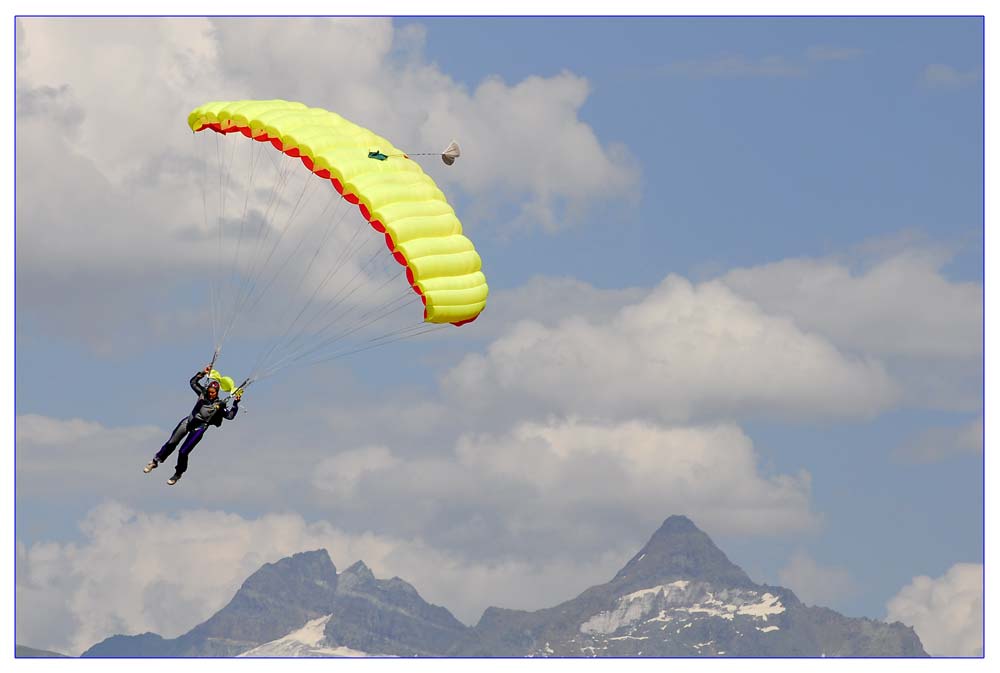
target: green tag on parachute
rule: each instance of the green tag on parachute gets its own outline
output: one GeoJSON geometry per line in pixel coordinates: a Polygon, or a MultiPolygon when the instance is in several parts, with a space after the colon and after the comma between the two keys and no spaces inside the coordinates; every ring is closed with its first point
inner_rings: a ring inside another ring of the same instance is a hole
{"type": "Polygon", "coordinates": [[[380,161],[384,161],[388,159],[388,155],[384,154],[377,150],[375,151],[370,151],[368,154],[368,158],[375,159],[380,161]]]}

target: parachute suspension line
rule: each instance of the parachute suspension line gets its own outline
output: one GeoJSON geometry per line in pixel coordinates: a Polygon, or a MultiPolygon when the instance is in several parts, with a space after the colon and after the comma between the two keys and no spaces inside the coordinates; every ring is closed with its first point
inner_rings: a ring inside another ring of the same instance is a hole
{"type": "Polygon", "coordinates": [[[234,312],[257,266],[260,250],[263,242],[268,238],[270,231],[268,224],[273,210],[280,201],[291,172],[290,165],[277,166],[271,159],[275,170],[276,176],[271,188],[264,210],[259,220],[254,240],[255,244],[247,262],[246,273],[241,273],[241,280],[237,295],[237,300],[233,305],[234,312]]]}
{"type": "MultiPolygon", "coordinates": [[[[297,353],[309,348],[309,342],[298,344],[306,335],[310,327],[323,316],[328,315],[362,286],[353,287],[353,282],[363,272],[382,254],[386,257],[386,263],[381,270],[381,274],[377,272],[372,275],[373,279],[383,274],[388,266],[399,268],[385,250],[380,247],[362,266],[348,282],[341,285],[339,290],[308,320],[304,321],[301,327],[292,335],[292,329],[305,314],[308,308],[314,301],[319,292],[336,274],[342,266],[341,262],[354,251],[353,242],[364,228],[357,229],[348,246],[342,252],[333,268],[316,288],[306,305],[300,311],[296,318],[281,337],[258,362],[254,370],[262,369],[272,354],[276,351],[285,355],[279,355],[278,362],[284,362],[297,353]],[[287,340],[284,346],[279,349],[280,343],[287,340]]],[[[354,306],[341,314],[312,336],[315,339],[341,320],[345,315],[358,307],[354,306]]],[[[377,295],[388,282],[398,278],[398,274],[390,274],[372,294],[377,295]]],[[[372,239],[366,238],[358,250],[369,244],[372,239]]],[[[403,296],[413,296],[408,288],[403,296]]]]}
{"type": "MultiPolygon", "coordinates": [[[[219,135],[215,134],[216,160],[219,177],[219,211],[217,217],[217,253],[214,273],[208,274],[212,281],[213,307],[213,313],[218,313],[219,327],[223,324],[222,308],[225,293],[226,283],[222,266],[219,262],[224,258],[222,254],[223,226],[225,214],[226,191],[228,187],[229,180],[227,164],[223,161],[224,153],[219,135]]],[[[217,338],[216,351],[220,350],[225,340],[225,334],[217,338]]]]}
{"type": "MultiPolygon", "coordinates": [[[[240,315],[248,307],[259,282],[278,248],[285,235],[291,228],[297,215],[301,212],[300,208],[303,198],[310,186],[315,187],[316,183],[305,180],[301,191],[286,221],[264,261],[260,266],[260,273],[254,277],[243,302],[238,308],[236,314],[240,315]]],[[[255,306],[287,265],[288,260],[294,256],[295,251],[293,251],[272,277],[252,305],[255,306]]],[[[224,334],[224,338],[228,335],[233,325],[231,323],[224,334]]],[[[300,240],[299,247],[305,242],[304,238],[300,240]]],[[[309,190],[310,196],[313,190],[309,190]]]]}
{"type": "MultiPolygon", "coordinates": [[[[384,254],[385,249],[380,247],[369,258],[365,263],[361,265],[352,277],[346,283],[342,284],[336,292],[310,321],[300,331],[288,344],[289,349],[299,337],[304,335],[309,325],[319,320],[321,316],[327,315],[333,311],[354,292],[357,288],[352,289],[346,296],[341,296],[352,286],[354,282],[372,263],[380,254],[384,254]]],[[[354,252],[359,253],[375,239],[365,238],[363,242],[354,252]]],[[[338,264],[335,270],[342,268],[342,264],[338,264]]]]}
{"type": "MultiPolygon", "coordinates": [[[[307,304],[311,304],[324,285],[331,279],[336,276],[337,272],[342,268],[342,262],[349,258],[350,248],[346,248],[340,255],[337,262],[334,267],[324,280],[313,292],[307,304]]],[[[288,343],[285,350],[289,349],[300,337],[304,335],[308,328],[318,317],[318,315],[311,320],[306,322],[302,327],[288,343]]],[[[347,284],[341,286],[328,303],[334,302],[338,299],[345,288],[349,286],[358,275],[364,271],[368,264],[366,262],[355,274],[347,284]]],[[[364,239],[362,244],[357,247],[356,253],[368,246],[373,239],[364,239]]],[[[294,325],[294,321],[279,340],[278,345],[286,338],[294,325]]],[[[277,346],[276,344],[266,355],[262,360],[266,361],[266,357],[271,355],[277,346]]],[[[361,230],[360,228],[355,233],[351,240],[352,244],[361,230]]],[[[258,364],[254,367],[263,366],[263,362],[258,360],[258,364]]],[[[326,312],[327,308],[321,308],[319,314],[326,312]]],[[[299,314],[304,313],[305,307],[299,314]]],[[[377,256],[379,251],[375,251],[377,256]]],[[[371,257],[374,259],[375,255],[371,257]]]]}
{"type": "MultiPolygon", "coordinates": [[[[399,279],[398,266],[392,258],[387,256],[387,259],[381,270],[372,274],[372,280],[376,279],[381,275],[385,276],[384,280],[373,290],[372,295],[376,296],[391,282],[399,279]]],[[[399,299],[416,299],[409,288],[402,292],[392,296],[387,300],[363,313],[356,320],[362,321],[373,312],[380,310],[382,307],[399,299]]],[[[333,326],[342,324],[347,315],[358,307],[355,305],[335,317],[313,335],[314,338],[318,338],[328,332],[333,326]]],[[[331,306],[326,310],[320,315],[329,315],[341,302],[337,302],[337,304],[331,306]]],[[[345,327],[350,327],[354,323],[348,323],[345,327]]]]}
{"type": "Polygon", "coordinates": [[[319,285],[315,288],[307,304],[311,304],[320,291],[325,287],[328,282],[337,275],[346,261],[363,248],[368,245],[370,239],[362,238],[360,243],[356,248],[354,244],[363,228],[357,228],[345,247],[341,251],[336,259],[331,266],[330,270],[319,285]]]}
{"type": "Polygon", "coordinates": [[[249,200],[253,189],[256,165],[260,157],[260,143],[256,143],[256,147],[252,144],[250,144],[248,161],[249,169],[243,210],[240,222],[240,228],[237,243],[231,264],[231,285],[234,289],[234,294],[238,286],[237,282],[239,267],[239,261],[246,224],[249,207],[249,200]]]}
{"type": "MultiPolygon", "coordinates": [[[[269,236],[271,228],[266,226],[270,218],[272,209],[276,210],[281,196],[292,172],[291,165],[285,164],[272,190],[270,199],[261,224],[264,233],[263,237],[258,237],[258,244],[255,248],[254,256],[247,275],[240,287],[233,306],[230,318],[225,325],[223,336],[223,341],[228,337],[240,317],[245,314],[245,309],[256,287],[257,281],[264,273],[267,268],[267,264],[276,250],[295,215],[294,207],[271,248],[266,258],[258,264],[259,258],[262,251],[261,238],[265,241],[269,236]]],[[[308,183],[303,181],[303,193],[308,183]]],[[[303,198],[300,192],[299,201],[303,198]]]]}
{"type": "Polygon", "coordinates": [[[298,354],[301,357],[318,352],[341,340],[394,314],[403,309],[411,306],[416,300],[407,292],[384,303],[372,311],[367,312],[364,317],[357,318],[352,322],[346,324],[340,332],[325,339],[303,353],[298,354]]]}
{"type": "MultiPolygon", "coordinates": [[[[270,226],[271,220],[280,221],[278,214],[284,195],[286,187],[290,184],[293,167],[287,162],[282,165],[277,181],[272,189],[271,195],[263,216],[259,230],[263,232],[263,236],[258,236],[253,258],[247,272],[241,298],[244,302],[252,292],[253,282],[265,272],[267,258],[263,258],[264,250],[268,250],[266,245],[271,237],[272,230],[279,230],[284,231],[284,227],[270,226]]],[[[272,251],[281,241],[276,239],[271,248],[272,251]]],[[[289,223],[290,217],[285,219],[285,225],[289,223]]]]}
{"type": "MultiPolygon", "coordinates": [[[[325,334],[334,326],[339,326],[351,333],[357,330],[350,329],[358,322],[363,322],[367,316],[401,300],[416,301],[416,297],[408,287],[407,289],[393,296],[359,316],[353,319],[356,322],[345,322],[345,318],[352,312],[358,308],[356,304],[338,314],[312,336],[318,338],[325,334]]],[[[337,302],[338,306],[359,288],[354,287],[349,294],[337,302]]],[[[391,277],[379,286],[380,291],[389,281],[396,279],[391,277]]]]}
{"type": "MultiPolygon", "coordinates": [[[[222,231],[225,203],[225,191],[223,187],[225,175],[224,175],[222,158],[221,141],[219,134],[215,134],[215,140],[217,167],[219,178],[219,209],[217,217],[217,252],[216,261],[222,258],[222,231]]],[[[213,283],[219,293],[219,300],[221,303],[222,295],[220,285],[218,285],[220,272],[216,270],[216,275],[213,275],[213,283]]]]}
{"type": "MultiPolygon", "coordinates": [[[[232,299],[227,305],[227,312],[223,321],[224,335],[227,335],[230,327],[235,320],[238,314],[238,310],[245,284],[245,278],[238,261],[236,262],[236,274],[238,278],[234,286],[232,299]]],[[[275,198],[276,193],[280,191],[281,183],[280,175],[272,185],[271,198],[275,198]]],[[[266,214],[265,217],[258,225],[255,239],[255,243],[259,244],[260,234],[266,224],[266,214]]],[[[255,245],[247,264],[248,271],[256,258],[258,245],[255,245]]],[[[247,196],[252,188],[252,185],[248,185],[248,189],[247,196]]]]}
{"type": "MultiPolygon", "coordinates": [[[[214,266],[215,270],[217,302],[220,312],[220,329],[224,320],[225,308],[229,302],[230,289],[228,285],[223,264],[223,244],[227,207],[227,195],[231,182],[231,168],[235,150],[235,145],[229,143],[234,146],[227,161],[224,141],[220,134],[216,134],[216,155],[218,167],[220,184],[219,191],[219,210],[217,218],[217,234],[218,248],[214,266]]],[[[219,347],[220,351],[226,339],[224,330],[219,339],[219,347]]]]}
{"type": "MultiPolygon", "coordinates": [[[[301,345],[295,350],[268,367],[266,371],[276,370],[314,354],[336,342],[369,326],[411,305],[415,301],[415,297],[408,288],[405,292],[368,311],[360,319],[346,327],[340,332],[317,343],[301,345]],[[373,317],[366,320],[363,319],[373,313],[378,313],[373,317]]],[[[356,308],[356,305],[328,324],[324,330],[339,323],[340,318],[356,308]]],[[[420,322],[415,327],[421,327],[427,323],[420,322]]],[[[382,338],[379,336],[374,339],[382,338]]]]}
{"type": "MultiPolygon", "coordinates": [[[[252,312],[273,284],[281,275],[287,267],[291,259],[295,257],[298,252],[304,245],[307,239],[303,236],[284,260],[275,273],[270,276],[268,281],[264,285],[262,289],[251,302],[256,287],[251,288],[251,292],[246,299],[250,303],[243,312],[252,312]]],[[[255,283],[264,277],[263,270],[271,267],[267,264],[280,245],[281,239],[275,241],[275,246],[262,267],[262,273],[255,281],[255,283]]],[[[292,225],[290,220],[285,231],[292,225]]],[[[293,218],[301,211],[297,211],[292,216],[293,218]]],[[[310,190],[310,198],[312,194],[312,190],[310,190]]],[[[284,236],[284,230],[280,236],[284,236]]]]}
{"type": "Polygon", "coordinates": [[[252,279],[258,268],[259,258],[262,247],[269,237],[271,232],[270,222],[273,212],[277,210],[278,206],[282,199],[285,188],[289,182],[292,170],[291,165],[287,163],[280,165],[275,164],[272,157],[272,164],[276,172],[276,179],[272,186],[265,208],[260,218],[255,239],[254,249],[248,262],[246,271],[243,275],[239,297],[241,298],[252,279]]]}
{"type": "Polygon", "coordinates": [[[415,299],[411,296],[404,295],[389,302],[378,314],[373,317],[351,325],[346,327],[338,333],[322,341],[304,353],[299,355],[299,357],[317,352],[364,328],[369,326],[385,318],[414,303],[415,299]],[[392,304],[398,304],[393,307],[392,304]],[[403,301],[399,303],[401,298],[403,301]]]}
{"type": "MultiPolygon", "coordinates": [[[[195,132],[192,136],[193,143],[196,147],[196,153],[199,158],[202,168],[202,178],[199,182],[202,196],[203,207],[202,211],[203,215],[203,231],[207,232],[209,228],[208,219],[207,193],[206,184],[208,171],[204,148],[204,143],[200,143],[195,132]]],[[[211,319],[213,335],[213,347],[217,352],[221,347],[218,336],[219,330],[217,324],[218,320],[214,284],[210,289],[211,311],[211,319]]]]}
{"type": "Polygon", "coordinates": [[[410,332],[391,338],[383,338],[379,341],[355,348],[335,353],[318,359],[295,362],[279,368],[274,368],[251,378],[255,381],[264,379],[276,375],[282,369],[289,367],[299,367],[315,365],[356,354],[386,345],[444,329],[449,326],[440,324],[424,328],[427,323],[421,323],[413,327],[407,328],[410,332]]]}
{"type": "MultiPolygon", "coordinates": [[[[307,365],[313,365],[362,352],[385,345],[444,329],[450,326],[446,324],[438,324],[390,339],[381,340],[376,343],[346,351],[340,352],[325,358],[304,363],[307,365]]],[[[421,328],[425,323],[420,324],[421,328]]]]}
{"type": "MultiPolygon", "coordinates": [[[[336,210],[340,210],[344,202],[338,200],[339,194],[333,193],[321,212],[318,218],[321,221],[326,221],[326,226],[318,244],[317,244],[308,264],[301,275],[297,284],[291,295],[295,296],[302,287],[322,249],[325,245],[327,241],[336,230],[347,211],[344,208],[340,215],[327,218],[325,217],[332,204],[337,203],[336,210]]],[[[286,312],[290,307],[286,308],[286,312]]]]}
{"type": "MultiPolygon", "coordinates": [[[[347,202],[340,199],[340,195],[334,191],[319,217],[320,221],[326,220],[324,232],[296,286],[290,296],[296,296],[303,285],[326,242],[333,236],[350,210],[343,205],[347,202]],[[336,211],[332,217],[324,218],[332,203],[337,203],[336,211]]],[[[269,349],[260,357],[254,366],[254,370],[271,355],[283,339],[287,337],[289,333],[301,317],[308,309],[320,291],[332,274],[327,274],[326,278],[315,288],[309,299],[302,307],[292,322],[288,324],[286,318],[292,307],[291,303],[287,304],[281,320],[275,323],[279,325],[287,324],[284,333],[274,341],[269,349]]]]}

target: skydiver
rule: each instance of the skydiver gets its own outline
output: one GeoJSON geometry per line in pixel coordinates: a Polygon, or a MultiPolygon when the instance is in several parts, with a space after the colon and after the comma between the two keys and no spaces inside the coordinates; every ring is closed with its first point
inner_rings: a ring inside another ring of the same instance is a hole
{"type": "Polygon", "coordinates": [[[168,485],[174,485],[187,469],[188,457],[205,433],[210,424],[220,428],[223,419],[233,420],[237,413],[242,391],[238,390],[229,398],[222,400],[218,399],[219,382],[212,379],[206,387],[201,384],[200,380],[211,373],[212,368],[210,364],[202,371],[197,372],[190,380],[190,386],[198,396],[198,400],[189,415],[180,421],[167,441],[144,468],[143,473],[149,473],[168,458],[182,440],[187,437],[179,451],[174,475],[166,481],[168,485]],[[231,407],[227,406],[228,399],[234,399],[231,407]]]}

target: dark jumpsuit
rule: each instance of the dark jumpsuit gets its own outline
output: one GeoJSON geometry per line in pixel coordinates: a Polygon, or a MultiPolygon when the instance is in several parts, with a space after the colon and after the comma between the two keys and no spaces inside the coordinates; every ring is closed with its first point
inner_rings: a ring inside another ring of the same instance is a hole
{"type": "Polygon", "coordinates": [[[207,388],[200,384],[200,379],[206,375],[202,372],[197,372],[190,381],[191,388],[198,394],[198,399],[190,415],[180,421],[167,441],[155,455],[155,459],[160,463],[164,462],[187,434],[187,439],[180,448],[176,468],[176,474],[182,474],[187,470],[188,456],[202,438],[209,425],[221,426],[223,418],[233,421],[238,410],[238,401],[234,400],[232,407],[227,408],[226,404],[220,399],[210,400],[207,395],[207,388]]]}

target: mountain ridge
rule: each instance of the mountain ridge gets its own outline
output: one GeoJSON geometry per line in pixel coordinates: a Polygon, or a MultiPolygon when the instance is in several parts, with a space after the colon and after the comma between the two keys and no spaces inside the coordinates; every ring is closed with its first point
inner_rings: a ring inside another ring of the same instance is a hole
{"type": "Polygon", "coordinates": [[[790,589],[755,583],[686,516],[668,517],[640,550],[606,583],[595,585],[553,607],[531,611],[489,606],[474,626],[463,625],[446,608],[426,602],[412,585],[400,578],[379,579],[361,559],[338,574],[326,549],[298,553],[263,566],[248,578],[225,607],[178,638],[168,640],[151,633],[129,636],[115,635],[93,646],[81,656],[553,656],[572,657],[595,656],[878,656],[911,657],[927,656],[913,628],[864,618],[850,618],[823,607],[804,605],[790,589]]]}

